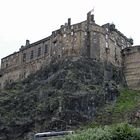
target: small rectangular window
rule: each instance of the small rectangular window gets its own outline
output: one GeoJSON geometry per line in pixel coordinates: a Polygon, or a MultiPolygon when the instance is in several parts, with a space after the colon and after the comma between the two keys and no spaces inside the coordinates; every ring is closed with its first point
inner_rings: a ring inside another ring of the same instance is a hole
{"type": "Polygon", "coordinates": [[[33,59],[34,55],[34,51],[32,50],[31,52],[30,59],[33,59]]]}
{"type": "Polygon", "coordinates": [[[54,41],[53,42],[54,46],[57,46],[57,40],[56,40],[54,41]]]}
{"type": "Polygon", "coordinates": [[[77,33],[75,31],[74,35],[77,36],[77,33]]]}
{"type": "Polygon", "coordinates": [[[106,39],[107,40],[108,40],[108,36],[107,33],[105,37],[106,39]]]}
{"type": "Polygon", "coordinates": [[[127,41],[127,47],[130,47],[130,45],[127,41]]]}
{"type": "Polygon", "coordinates": [[[23,62],[27,61],[26,60],[26,53],[23,53],[23,62]]]}
{"type": "Polygon", "coordinates": [[[109,48],[109,45],[107,41],[106,44],[106,48],[109,48]]]}
{"type": "Polygon", "coordinates": [[[41,54],[41,47],[39,47],[38,50],[38,58],[41,54]]]}
{"type": "Polygon", "coordinates": [[[115,46],[117,46],[117,42],[115,40],[115,46]]]}
{"type": "Polygon", "coordinates": [[[74,32],[71,32],[71,36],[75,35],[74,34],[74,32]]]}
{"type": "Polygon", "coordinates": [[[48,51],[48,45],[46,43],[45,48],[44,54],[45,53],[49,52],[48,51]]]}
{"type": "Polygon", "coordinates": [[[107,27],[106,29],[107,33],[109,30],[107,27]]]}
{"type": "Polygon", "coordinates": [[[124,43],[124,40],[122,38],[121,43],[124,43]]]}
{"type": "Polygon", "coordinates": [[[6,65],[7,68],[9,66],[7,62],[6,65]]]}

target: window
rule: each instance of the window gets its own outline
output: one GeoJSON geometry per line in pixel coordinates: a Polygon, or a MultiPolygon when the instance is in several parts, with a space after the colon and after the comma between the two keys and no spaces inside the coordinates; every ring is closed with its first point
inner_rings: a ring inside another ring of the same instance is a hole
{"type": "Polygon", "coordinates": [[[106,39],[107,40],[108,40],[108,36],[107,33],[105,37],[106,39]]]}
{"type": "Polygon", "coordinates": [[[38,58],[41,54],[41,47],[39,47],[38,50],[38,58]]]}
{"type": "Polygon", "coordinates": [[[63,36],[65,39],[66,35],[66,34],[64,34],[63,36]]]}
{"type": "Polygon", "coordinates": [[[121,43],[124,43],[124,40],[122,38],[121,43]]]}
{"type": "Polygon", "coordinates": [[[107,41],[106,44],[106,48],[109,48],[109,45],[107,41]]]}
{"type": "Polygon", "coordinates": [[[45,48],[44,54],[45,53],[49,52],[48,51],[48,45],[46,43],[45,48]]]}
{"type": "Polygon", "coordinates": [[[109,30],[107,27],[106,29],[107,33],[109,30]]]}
{"type": "Polygon", "coordinates": [[[123,49],[126,47],[123,45],[120,47],[123,49]]]}
{"type": "Polygon", "coordinates": [[[115,46],[117,46],[117,42],[115,40],[115,46]]]}
{"type": "Polygon", "coordinates": [[[33,59],[34,55],[34,51],[32,50],[31,52],[30,59],[33,59]]]}
{"type": "Polygon", "coordinates": [[[127,41],[127,47],[130,47],[130,45],[127,41]]]}
{"type": "Polygon", "coordinates": [[[56,40],[53,42],[54,46],[57,46],[57,40],[56,40]]]}
{"type": "Polygon", "coordinates": [[[71,36],[75,35],[73,34],[75,33],[71,32],[71,36]]]}
{"type": "Polygon", "coordinates": [[[23,62],[27,61],[26,60],[26,53],[23,53],[23,62]]]}
{"type": "Polygon", "coordinates": [[[6,63],[6,67],[8,67],[8,63],[6,63]]]}

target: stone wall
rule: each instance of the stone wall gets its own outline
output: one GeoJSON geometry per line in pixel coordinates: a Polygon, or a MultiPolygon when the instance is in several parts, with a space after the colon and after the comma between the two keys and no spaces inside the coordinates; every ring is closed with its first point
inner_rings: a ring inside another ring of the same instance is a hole
{"type": "Polygon", "coordinates": [[[115,25],[111,24],[106,24],[101,27],[103,27],[102,31],[100,31],[100,60],[103,61],[111,62],[114,65],[118,67],[122,67],[122,57],[121,52],[124,48],[131,47],[132,43],[132,42],[121,33],[115,28],[115,25]]]}
{"type": "Polygon", "coordinates": [[[77,24],[71,25],[71,19],[68,19],[68,22],[64,25],[63,25],[57,30],[52,32],[51,36],[48,37],[31,44],[27,39],[25,46],[22,46],[19,51],[6,57],[2,59],[1,68],[2,73],[0,79],[0,84],[3,88],[6,83],[21,80],[25,78],[29,75],[35,72],[50,63],[50,61],[54,61],[61,58],[69,57],[88,57],[93,58],[100,61],[105,61],[110,62],[114,65],[120,67],[122,66],[122,62],[121,51],[123,48],[130,47],[131,43],[129,39],[125,37],[122,33],[117,30],[113,24],[106,24],[102,26],[97,25],[94,20],[94,16],[89,12],[87,15],[87,20],[77,24]]]}
{"type": "Polygon", "coordinates": [[[130,89],[140,90],[140,46],[132,46],[134,47],[127,48],[123,50],[123,59],[124,61],[123,60],[124,66],[124,72],[127,84],[130,89]]]}

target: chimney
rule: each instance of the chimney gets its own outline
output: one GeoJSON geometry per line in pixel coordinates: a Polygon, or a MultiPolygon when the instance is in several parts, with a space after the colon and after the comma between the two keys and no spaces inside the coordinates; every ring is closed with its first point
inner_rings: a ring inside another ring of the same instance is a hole
{"type": "Polygon", "coordinates": [[[87,15],[87,20],[89,24],[91,20],[91,12],[88,12],[87,15]]]}
{"type": "Polygon", "coordinates": [[[68,18],[68,26],[71,26],[71,18],[68,18]]]}
{"type": "Polygon", "coordinates": [[[94,16],[95,15],[91,13],[91,11],[87,13],[87,20],[89,24],[94,22],[95,24],[94,16]]]}
{"type": "Polygon", "coordinates": [[[91,21],[95,23],[94,16],[92,13],[91,17],[91,21]]]}
{"type": "Polygon", "coordinates": [[[26,46],[30,45],[30,41],[28,40],[26,40],[26,45],[24,46],[26,46]]]}

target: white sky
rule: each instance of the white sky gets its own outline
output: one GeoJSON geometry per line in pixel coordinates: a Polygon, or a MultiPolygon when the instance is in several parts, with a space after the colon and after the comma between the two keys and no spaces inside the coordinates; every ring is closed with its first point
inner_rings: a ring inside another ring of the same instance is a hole
{"type": "Polygon", "coordinates": [[[31,43],[37,41],[50,35],[53,30],[59,29],[61,25],[65,23],[69,17],[72,18],[72,24],[82,21],[86,19],[86,13],[94,7],[95,11],[94,13],[95,17],[95,22],[100,25],[107,23],[114,23],[117,29],[119,30],[128,37],[133,37],[135,46],[140,44],[139,35],[140,37],[140,27],[139,29],[140,21],[139,17],[140,11],[140,0],[0,0],[0,59],[16,51],[18,51],[21,45],[25,45],[25,39],[29,39],[31,43]]]}

